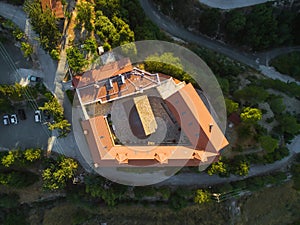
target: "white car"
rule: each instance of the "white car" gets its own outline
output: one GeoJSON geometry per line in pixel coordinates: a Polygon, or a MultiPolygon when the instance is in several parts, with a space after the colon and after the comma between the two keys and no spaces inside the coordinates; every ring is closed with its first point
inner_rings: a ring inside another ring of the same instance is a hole
{"type": "Polygon", "coordinates": [[[34,114],[34,118],[35,122],[38,122],[36,123],[41,122],[41,111],[40,110],[36,110],[34,114]]]}
{"type": "Polygon", "coordinates": [[[3,124],[5,125],[9,125],[10,122],[9,117],[8,115],[4,115],[3,118],[3,124]]]}
{"type": "Polygon", "coordinates": [[[16,114],[12,114],[10,117],[10,123],[13,124],[18,124],[17,114],[16,116],[16,114]]]}

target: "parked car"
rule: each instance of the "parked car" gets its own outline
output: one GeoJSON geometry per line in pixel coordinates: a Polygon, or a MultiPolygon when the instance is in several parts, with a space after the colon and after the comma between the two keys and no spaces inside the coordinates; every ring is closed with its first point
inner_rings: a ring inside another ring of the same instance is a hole
{"type": "Polygon", "coordinates": [[[26,120],[26,115],[24,109],[18,109],[18,115],[21,120],[26,120]]]}
{"type": "Polygon", "coordinates": [[[41,122],[41,114],[40,110],[36,110],[34,116],[35,123],[36,122],[38,122],[36,123],[41,122]]]}
{"type": "Polygon", "coordinates": [[[18,119],[16,114],[12,114],[10,117],[10,123],[13,124],[18,124],[18,119]]]}
{"type": "Polygon", "coordinates": [[[30,75],[29,74],[28,79],[30,82],[41,82],[42,80],[42,78],[36,76],[30,75]]]}
{"type": "Polygon", "coordinates": [[[4,115],[3,118],[3,124],[5,125],[9,125],[10,122],[9,117],[8,115],[4,115]]]}

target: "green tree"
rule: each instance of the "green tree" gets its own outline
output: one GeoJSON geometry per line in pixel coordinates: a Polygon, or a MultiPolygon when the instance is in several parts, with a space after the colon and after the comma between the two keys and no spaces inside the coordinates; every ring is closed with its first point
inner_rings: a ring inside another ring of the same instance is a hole
{"type": "Polygon", "coordinates": [[[47,102],[45,102],[44,106],[38,108],[43,111],[47,110],[48,111],[53,115],[55,120],[58,120],[63,118],[63,109],[61,105],[60,105],[58,101],[55,97],[51,95],[51,99],[47,102]]]}
{"type": "Polygon", "coordinates": [[[211,200],[210,197],[210,193],[207,191],[200,189],[199,188],[196,192],[196,194],[194,198],[194,202],[200,204],[209,202],[211,200]]]}
{"type": "Polygon", "coordinates": [[[28,162],[33,162],[40,159],[41,157],[41,150],[39,149],[26,149],[23,153],[25,160],[30,161],[28,162]]]}
{"type": "Polygon", "coordinates": [[[278,38],[276,33],[277,29],[277,21],[273,13],[273,8],[264,4],[254,6],[252,12],[246,15],[246,24],[243,35],[243,41],[246,45],[250,45],[255,50],[268,48],[278,42],[278,38]]]}
{"type": "Polygon", "coordinates": [[[92,54],[96,53],[97,49],[97,43],[95,39],[96,38],[88,38],[90,39],[86,39],[84,42],[84,48],[87,52],[91,52],[92,54]]]}
{"type": "Polygon", "coordinates": [[[274,114],[276,115],[280,114],[284,111],[286,107],[283,101],[283,98],[281,97],[273,97],[270,101],[270,107],[274,114]]]}
{"type": "Polygon", "coordinates": [[[121,45],[126,44],[132,42],[134,42],[134,32],[130,29],[129,25],[125,23],[122,19],[115,16],[112,19],[112,21],[118,32],[119,36],[118,45],[121,45]]]}
{"type": "Polygon", "coordinates": [[[241,34],[245,28],[246,22],[246,18],[244,14],[241,11],[233,10],[228,13],[227,18],[228,20],[225,26],[226,32],[229,37],[230,38],[238,42],[240,42],[242,38],[242,36],[241,34]]]}
{"type": "Polygon", "coordinates": [[[256,86],[248,86],[244,88],[235,92],[233,96],[237,99],[242,99],[246,101],[252,105],[262,102],[263,102],[267,99],[269,95],[267,91],[264,88],[256,86]]]}
{"type": "Polygon", "coordinates": [[[259,139],[260,143],[262,148],[268,152],[266,153],[270,153],[274,152],[275,149],[279,147],[278,144],[278,140],[271,137],[272,136],[266,135],[265,136],[261,136],[259,139]]]}
{"type": "Polygon", "coordinates": [[[240,161],[236,167],[234,169],[234,173],[240,176],[247,176],[249,172],[249,163],[248,163],[244,161],[240,161]]]}
{"type": "Polygon", "coordinates": [[[24,4],[24,11],[28,14],[29,18],[34,30],[39,34],[39,39],[41,44],[45,50],[50,51],[56,47],[60,40],[61,36],[57,26],[57,21],[51,9],[48,9],[44,11],[42,10],[40,1],[38,0],[26,0],[24,4]]]}
{"type": "Polygon", "coordinates": [[[2,157],[1,161],[2,165],[6,166],[4,167],[9,167],[14,164],[16,158],[14,153],[13,151],[9,151],[7,155],[6,153],[6,155],[2,157]]]}
{"type": "Polygon", "coordinates": [[[51,59],[58,60],[60,59],[60,55],[58,51],[56,49],[52,49],[50,53],[50,56],[53,58],[51,59]]]}
{"type": "Polygon", "coordinates": [[[23,52],[25,58],[26,58],[32,54],[33,52],[33,48],[29,43],[25,42],[21,42],[21,49],[23,52]]]}
{"type": "Polygon", "coordinates": [[[64,119],[54,123],[49,123],[49,129],[52,130],[57,129],[64,130],[64,129],[68,130],[71,128],[69,128],[71,125],[68,121],[64,119]]]}
{"type": "Polygon", "coordinates": [[[91,31],[93,30],[93,26],[91,20],[92,22],[94,12],[93,10],[93,6],[91,3],[87,2],[82,2],[79,4],[77,4],[77,15],[76,17],[77,23],[81,25],[80,28],[82,25],[84,26],[86,30],[91,31]]]}
{"type": "Polygon", "coordinates": [[[229,115],[232,113],[237,111],[239,107],[239,104],[230,99],[226,98],[225,99],[225,103],[228,116],[229,115]]]}
{"type": "Polygon", "coordinates": [[[284,132],[293,135],[297,134],[300,130],[300,124],[298,123],[296,118],[290,115],[286,114],[277,118],[277,119],[280,124],[280,125],[282,132],[284,132]]]}
{"type": "Polygon", "coordinates": [[[218,174],[220,176],[228,176],[229,174],[229,169],[227,164],[225,164],[221,159],[217,162],[212,163],[207,172],[209,175],[218,174]]]}
{"type": "Polygon", "coordinates": [[[242,120],[243,121],[249,123],[254,123],[262,119],[262,113],[260,109],[247,107],[245,109],[244,107],[242,114],[241,112],[240,116],[242,120]]]}
{"type": "Polygon", "coordinates": [[[83,69],[88,63],[84,56],[77,47],[71,47],[73,48],[69,48],[66,50],[67,54],[67,58],[69,67],[76,73],[78,73],[82,72],[83,69]]]}
{"type": "Polygon", "coordinates": [[[53,163],[48,167],[44,169],[42,174],[44,185],[43,183],[43,188],[51,190],[60,189],[64,188],[66,185],[67,180],[68,180],[74,176],[76,172],[78,167],[78,163],[74,160],[70,158],[61,157],[54,163],[53,163]]]}
{"type": "Polygon", "coordinates": [[[199,30],[204,33],[209,35],[213,35],[217,32],[218,26],[221,20],[221,14],[219,10],[218,9],[214,9],[210,8],[201,13],[199,20],[199,30]]]}

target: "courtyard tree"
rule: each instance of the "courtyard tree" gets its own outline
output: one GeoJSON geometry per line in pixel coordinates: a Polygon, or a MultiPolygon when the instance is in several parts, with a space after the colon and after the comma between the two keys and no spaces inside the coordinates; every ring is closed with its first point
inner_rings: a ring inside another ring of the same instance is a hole
{"type": "Polygon", "coordinates": [[[58,51],[56,49],[52,49],[50,53],[50,56],[53,58],[51,59],[58,60],[60,59],[60,55],[58,51]]]}
{"type": "Polygon", "coordinates": [[[241,112],[240,116],[242,120],[243,121],[247,123],[254,123],[262,119],[262,113],[260,109],[256,108],[254,108],[246,107],[245,109],[244,107],[242,114],[241,112]]]}
{"type": "Polygon", "coordinates": [[[259,139],[261,146],[267,153],[271,153],[274,152],[275,149],[279,147],[278,142],[278,140],[271,137],[272,136],[266,135],[265,136],[261,136],[259,139]]]}

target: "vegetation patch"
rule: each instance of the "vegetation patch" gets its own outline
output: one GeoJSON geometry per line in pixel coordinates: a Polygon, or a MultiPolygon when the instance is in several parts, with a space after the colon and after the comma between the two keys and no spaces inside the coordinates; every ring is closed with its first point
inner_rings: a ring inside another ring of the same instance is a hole
{"type": "Polygon", "coordinates": [[[276,58],[271,61],[271,65],[276,68],[276,70],[283,74],[286,74],[293,77],[297,80],[300,80],[300,52],[294,52],[286,55],[282,55],[276,58]]]}

